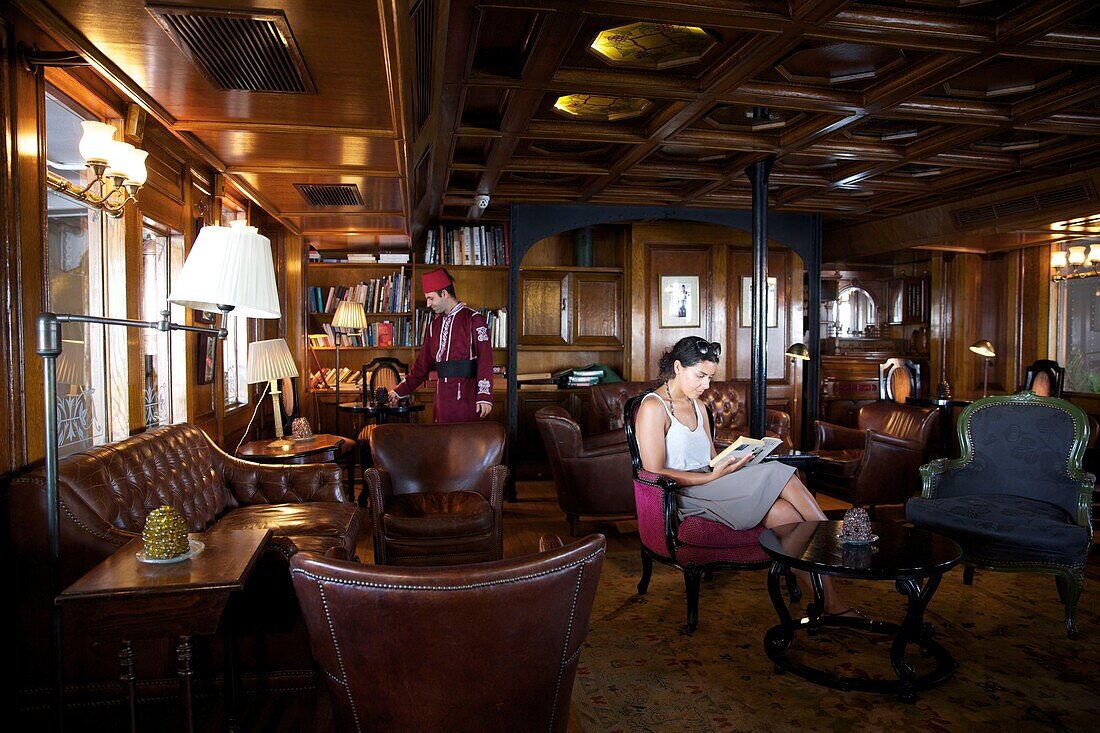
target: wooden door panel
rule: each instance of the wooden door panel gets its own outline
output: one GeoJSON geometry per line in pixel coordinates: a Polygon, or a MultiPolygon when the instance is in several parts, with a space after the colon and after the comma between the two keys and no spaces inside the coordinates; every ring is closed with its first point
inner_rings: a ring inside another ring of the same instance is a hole
{"type": "Polygon", "coordinates": [[[617,348],[622,347],[622,277],[617,274],[573,273],[572,294],[572,343],[576,345],[603,346],[617,348]]]}
{"type": "Polygon", "coordinates": [[[568,286],[567,273],[538,271],[527,271],[520,274],[519,307],[520,312],[519,345],[566,345],[568,341],[568,320],[564,318],[562,313],[566,306],[568,297],[568,286]]]}

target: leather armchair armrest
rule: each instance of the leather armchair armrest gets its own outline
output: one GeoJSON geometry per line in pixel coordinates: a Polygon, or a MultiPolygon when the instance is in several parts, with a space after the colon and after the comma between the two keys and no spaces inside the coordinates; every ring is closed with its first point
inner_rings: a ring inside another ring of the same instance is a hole
{"type": "Polygon", "coordinates": [[[582,438],[584,449],[586,451],[599,449],[605,447],[615,447],[624,451],[628,450],[625,431],[623,428],[591,434],[582,438]]]}
{"type": "Polygon", "coordinates": [[[393,496],[392,480],[390,474],[384,470],[372,467],[365,470],[363,476],[365,489],[360,495],[360,506],[364,501],[364,496],[369,496],[369,509],[374,550],[376,564],[387,564],[386,544],[383,533],[383,518],[387,499],[393,496]]]}
{"type": "Polygon", "coordinates": [[[871,449],[873,444],[879,444],[896,448],[911,450],[923,454],[924,448],[919,442],[912,440],[891,435],[873,430],[868,430],[866,440],[867,450],[871,449]]]}
{"type": "Polygon", "coordinates": [[[221,458],[220,470],[224,483],[238,505],[270,504],[300,502],[345,501],[341,483],[341,468],[333,463],[294,465],[277,465],[253,463],[236,458],[223,453],[214,460],[221,458]]]}
{"type": "Polygon", "coordinates": [[[627,456],[629,461],[629,450],[626,442],[618,443],[613,443],[605,445],[590,445],[586,441],[580,454],[568,460],[573,461],[580,459],[596,458],[606,456],[623,454],[627,456]]]}
{"type": "Polygon", "coordinates": [[[791,436],[791,419],[789,414],[784,411],[772,409],[766,409],[765,416],[765,430],[776,435],[782,439],[788,448],[794,447],[791,436]]]}
{"type": "Polygon", "coordinates": [[[870,504],[906,502],[919,488],[919,467],[924,458],[924,449],[913,441],[873,431],[867,431],[866,443],[853,494],[853,501],[870,504]]]}
{"type": "Polygon", "coordinates": [[[866,446],[867,436],[866,431],[849,428],[818,420],[815,424],[815,450],[826,450],[862,449],[866,446]]]}

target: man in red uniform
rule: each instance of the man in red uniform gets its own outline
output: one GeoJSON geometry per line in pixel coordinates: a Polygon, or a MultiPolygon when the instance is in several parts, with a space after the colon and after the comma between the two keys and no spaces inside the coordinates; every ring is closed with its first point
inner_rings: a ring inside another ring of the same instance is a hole
{"type": "Polygon", "coordinates": [[[457,300],[453,279],[445,269],[438,268],[422,275],[422,283],[428,305],[435,314],[423,344],[406,378],[392,390],[391,399],[407,398],[427,377],[430,371],[436,370],[438,377],[434,401],[434,423],[468,422],[487,417],[492,410],[492,355],[490,334],[484,316],[457,300]]]}

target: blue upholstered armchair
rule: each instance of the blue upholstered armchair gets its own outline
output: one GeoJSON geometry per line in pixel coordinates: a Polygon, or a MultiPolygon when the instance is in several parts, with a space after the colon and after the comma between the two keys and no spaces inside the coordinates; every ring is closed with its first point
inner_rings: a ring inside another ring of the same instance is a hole
{"type": "Polygon", "coordinates": [[[1095,478],[1080,468],[1090,428],[1084,411],[1069,402],[1024,391],[1014,395],[984,398],[965,408],[957,425],[962,454],[957,460],[937,460],[921,467],[923,495],[907,502],[906,517],[917,526],[947,535],[963,546],[963,561],[969,567],[1012,572],[1055,573],[1059,594],[1065,606],[1065,624],[1070,639],[1076,635],[1076,608],[1081,592],[1085,565],[1092,540],[1091,495],[1095,478]]]}

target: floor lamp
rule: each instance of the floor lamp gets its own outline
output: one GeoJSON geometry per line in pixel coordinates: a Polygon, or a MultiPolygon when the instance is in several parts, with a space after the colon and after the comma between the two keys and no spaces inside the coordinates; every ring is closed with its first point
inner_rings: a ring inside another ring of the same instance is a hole
{"type": "MultiPolygon", "coordinates": [[[[810,351],[806,345],[800,342],[798,342],[789,346],[784,355],[791,359],[792,369],[797,365],[800,370],[803,362],[808,361],[811,357],[810,351]]],[[[808,431],[804,414],[806,401],[806,395],[809,387],[803,380],[802,387],[802,403],[800,415],[802,414],[801,422],[803,427],[801,440],[804,446],[808,444],[808,431]]]]}
{"type": "MultiPolygon", "coordinates": [[[[227,337],[225,319],[230,312],[239,317],[268,318],[281,317],[269,239],[242,222],[234,222],[234,227],[206,226],[201,230],[174,283],[168,302],[197,309],[222,312],[222,328],[191,326],[170,322],[168,306],[162,311],[160,321],[145,321],[76,314],[41,313],[36,322],[37,353],[43,360],[45,460],[50,587],[54,598],[60,593],[60,502],[58,487],[57,361],[62,352],[61,323],[84,323],[157,330],[162,332],[183,331],[227,337]]],[[[50,610],[54,635],[57,711],[59,726],[63,719],[64,704],[62,628],[59,608],[54,604],[50,610]]]]}
{"type": "Polygon", "coordinates": [[[251,384],[269,382],[273,406],[276,440],[268,443],[267,447],[287,450],[293,445],[293,441],[285,439],[283,428],[283,418],[280,397],[281,393],[279,386],[281,379],[288,377],[297,377],[299,373],[285,339],[275,339],[250,342],[248,348],[247,383],[251,384]]]}
{"type": "Polygon", "coordinates": [[[970,351],[978,354],[984,358],[983,373],[983,398],[988,396],[988,373],[990,364],[992,360],[996,355],[992,343],[988,340],[982,339],[969,346],[970,351]]]}
{"type": "Polygon", "coordinates": [[[333,317],[331,324],[334,334],[335,350],[335,401],[336,405],[335,430],[336,435],[340,435],[340,387],[341,381],[340,354],[340,339],[342,334],[348,331],[362,330],[367,327],[365,312],[362,304],[356,301],[343,300],[339,302],[333,317]]]}

